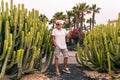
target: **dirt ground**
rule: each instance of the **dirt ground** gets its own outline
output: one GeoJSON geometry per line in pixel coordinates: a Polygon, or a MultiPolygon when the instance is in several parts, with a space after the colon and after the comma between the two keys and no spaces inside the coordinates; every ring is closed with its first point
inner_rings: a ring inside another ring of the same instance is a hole
{"type": "MultiPolygon", "coordinates": [[[[71,71],[71,73],[69,74],[62,72],[63,66],[61,63],[59,66],[61,74],[62,75],[58,76],[55,74],[55,65],[53,65],[55,64],[51,65],[47,71],[42,74],[38,74],[40,73],[26,75],[19,80],[120,80],[120,78],[118,79],[112,79],[109,74],[105,73],[100,73],[96,71],[92,71],[87,68],[83,67],[84,66],[79,66],[76,64],[70,64],[68,65],[71,71]]],[[[2,80],[10,80],[7,76],[2,80]]]]}
{"type": "MultiPolygon", "coordinates": [[[[112,80],[110,76],[108,74],[104,73],[99,73],[96,71],[91,71],[88,69],[82,66],[79,66],[75,64],[69,64],[69,67],[71,71],[71,74],[68,74],[64,73],[61,71],[61,76],[55,76],[55,72],[54,67],[55,69],[55,65],[53,65],[48,69],[49,70],[45,72],[45,75],[49,77],[50,79],[51,80],[112,80]]],[[[61,70],[62,70],[63,66],[62,64],[59,65],[60,69],[61,70]]]]}
{"type": "Polygon", "coordinates": [[[120,78],[118,79],[112,79],[108,73],[100,73],[96,71],[92,71],[87,68],[86,68],[82,66],[80,66],[76,64],[70,64],[68,65],[71,71],[71,73],[69,74],[62,72],[63,66],[64,65],[60,64],[59,67],[61,75],[59,76],[58,77],[55,73],[55,65],[53,65],[55,64],[51,65],[47,71],[45,73],[41,74],[34,74],[28,75],[24,77],[21,79],[19,80],[120,80],[120,78]]]}

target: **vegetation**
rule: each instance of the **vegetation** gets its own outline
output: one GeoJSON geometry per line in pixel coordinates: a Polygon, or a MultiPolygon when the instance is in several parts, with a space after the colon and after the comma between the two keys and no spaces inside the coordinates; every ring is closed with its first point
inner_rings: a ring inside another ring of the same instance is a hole
{"type": "Polygon", "coordinates": [[[39,11],[32,9],[32,11],[28,11],[24,6],[24,4],[20,5],[19,3],[17,8],[16,5],[13,5],[13,0],[11,0],[11,4],[9,9],[7,1],[4,5],[4,1],[2,0],[1,4],[0,19],[0,80],[3,80],[4,75],[6,75],[6,74],[11,78],[15,79],[15,80],[20,78],[23,74],[27,73],[36,72],[34,71],[44,72],[48,67],[51,63],[53,58],[53,46],[51,37],[51,33],[46,25],[46,19],[42,19],[42,16],[39,16],[39,11]],[[4,6],[5,4],[5,8],[4,6]],[[43,61],[44,59],[44,63],[43,61]]]}
{"type": "Polygon", "coordinates": [[[88,67],[93,70],[97,70],[101,72],[109,72],[109,73],[113,78],[120,77],[119,75],[120,69],[120,23],[119,25],[120,21],[120,15],[119,13],[118,21],[116,25],[112,24],[109,21],[107,25],[97,25],[94,29],[90,31],[88,35],[85,37],[84,42],[84,48],[82,49],[78,43],[78,47],[76,57],[77,62],[82,65],[88,67]],[[117,73],[118,75],[119,76],[115,76],[114,73],[117,73]]]}
{"type": "Polygon", "coordinates": [[[71,31],[71,36],[72,34],[71,38],[70,40],[69,38],[69,44],[73,44],[72,46],[74,45],[75,47],[77,42],[78,42],[82,44],[83,43],[84,35],[84,30],[86,34],[86,32],[88,32],[93,29],[96,22],[95,19],[95,14],[100,12],[100,8],[96,6],[96,4],[91,5],[93,6],[87,5],[87,3],[79,3],[77,4],[74,6],[73,6],[72,10],[70,10],[66,11],[66,14],[63,14],[63,12],[56,12],[53,17],[50,21],[50,24],[54,24],[53,25],[52,29],[53,28],[55,27],[55,21],[58,19],[64,20],[65,22],[63,27],[67,29],[73,27],[73,31],[71,31]],[[85,17],[87,14],[91,14],[90,18],[86,19],[85,17]],[[71,39],[73,40],[73,43],[71,43],[71,39]],[[88,25],[86,24],[89,23],[88,25]]]}
{"type": "Polygon", "coordinates": [[[65,25],[67,29],[68,28],[72,26],[72,27],[82,29],[80,30],[87,29],[88,29],[89,26],[91,31],[92,27],[93,28],[96,21],[95,20],[95,14],[100,12],[100,8],[96,6],[96,4],[91,5],[93,6],[87,5],[87,3],[79,3],[77,4],[74,6],[73,6],[72,10],[66,11],[66,14],[63,14],[63,12],[56,12],[53,17],[50,21],[51,23],[49,24],[54,24],[56,19],[61,19],[65,21],[65,25]],[[90,14],[91,12],[91,17],[87,19],[84,17],[88,14],[90,14]],[[86,23],[90,23],[91,24],[87,26],[86,23]]]}
{"type": "MultiPolygon", "coordinates": [[[[65,22],[64,27],[67,28],[74,27],[73,31],[71,32],[72,34],[71,38],[74,39],[78,39],[81,43],[85,35],[83,32],[84,28],[86,30],[88,30],[88,28],[85,24],[86,22],[90,23],[90,30],[94,27],[95,21],[95,15],[97,12],[98,14],[100,10],[101,9],[94,4],[91,7],[85,3],[79,3],[75,5],[72,9],[73,10],[66,11],[66,14],[63,14],[63,12],[57,12],[52,16],[54,17],[49,21],[48,18],[43,14],[39,14],[39,11],[34,9],[33,9],[30,11],[27,10],[24,6],[24,4],[18,4],[18,6],[14,5],[13,4],[13,0],[11,0],[10,9],[8,6],[8,2],[4,3],[4,0],[1,1],[0,21],[0,80],[2,80],[4,76],[4,75],[8,75],[10,78],[14,79],[18,79],[23,75],[27,73],[40,72],[44,72],[49,66],[52,62],[53,58],[53,50],[54,50],[51,37],[51,31],[49,31],[47,26],[46,25],[48,21],[51,24],[53,24],[53,29],[55,26],[55,21],[58,19],[64,20],[65,22]],[[92,13],[90,19],[86,19],[85,16],[90,13],[92,13]]],[[[77,55],[77,60],[81,59],[78,56],[77,55]]],[[[94,30],[90,33],[94,32],[94,30]]]]}

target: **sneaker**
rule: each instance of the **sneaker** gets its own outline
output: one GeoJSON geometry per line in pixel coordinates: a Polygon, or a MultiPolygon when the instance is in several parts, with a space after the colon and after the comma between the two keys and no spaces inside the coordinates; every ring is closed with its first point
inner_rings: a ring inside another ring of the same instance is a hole
{"type": "Polygon", "coordinates": [[[69,69],[70,68],[64,68],[62,71],[66,73],[71,73],[69,69]]]}
{"type": "Polygon", "coordinates": [[[60,76],[60,73],[58,68],[56,71],[56,75],[59,76],[60,76]]]}
{"type": "Polygon", "coordinates": [[[59,76],[60,76],[60,72],[56,72],[56,75],[59,76]]]}

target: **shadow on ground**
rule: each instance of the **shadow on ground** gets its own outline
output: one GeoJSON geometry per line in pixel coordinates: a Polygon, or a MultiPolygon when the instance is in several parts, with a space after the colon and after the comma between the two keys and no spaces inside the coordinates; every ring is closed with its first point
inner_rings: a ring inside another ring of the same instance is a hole
{"type": "MultiPolygon", "coordinates": [[[[51,80],[100,80],[97,78],[93,78],[87,77],[83,71],[86,70],[90,70],[86,68],[81,66],[77,66],[76,64],[70,64],[68,65],[71,71],[71,73],[69,74],[62,72],[63,66],[62,64],[59,64],[59,68],[61,73],[61,76],[57,76],[55,73],[55,65],[53,65],[55,64],[51,65],[47,71],[46,70],[45,75],[49,77],[50,79],[51,80]]],[[[107,80],[103,78],[104,79],[99,79],[102,80],[107,80]]]]}

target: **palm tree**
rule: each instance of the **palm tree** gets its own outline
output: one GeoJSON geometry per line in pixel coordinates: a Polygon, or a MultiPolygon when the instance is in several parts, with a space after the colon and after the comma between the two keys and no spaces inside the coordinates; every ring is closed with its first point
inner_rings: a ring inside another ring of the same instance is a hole
{"type": "Polygon", "coordinates": [[[80,18],[79,10],[78,6],[75,6],[71,9],[73,9],[74,17],[73,21],[74,23],[74,28],[77,27],[78,29],[79,25],[79,16],[80,18]]]}
{"type": "Polygon", "coordinates": [[[91,30],[92,18],[90,16],[89,20],[88,18],[86,22],[89,23],[90,30],[91,30]]]}
{"type": "Polygon", "coordinates": [[[63,15],[63,12],[56,12],[53,17],[53,18],[57,20],[57,19],[64,20],[65,20],[65,15],[63,15]]]}
{"type": "Polygon", "coordinates": [[[80,22],[80,28],[83,29],[83,23],[85,20],[84,16],[86,15],[84,14],[87,14],[89,9],[89,5],[88,5],[85,3],[79,3],[78,5],[77,3],[75,7],[73,7],[73,11],[76,12],[79,19],[78,18],[78,22],[80,22]]]}
{"type": "Polygon", "coordinates": [[[52,30],[55,26],[55,19],[53,17],[49,22],[49,24],[52,24],[52,30]]]}
{"type": "Polygon", "coordinates": [[[95,15],[96,13],[100,13],[100,9],[102,8],[97,7],[96,4],[93,4],[91,8],[90,6],[90,10],[92,11],[92,26],[94,29],[95,19],[95,15]]]}
{"type": "Polygon", "coordinates": [[[63,15],[63,12],[56,12],[53,16],[51,20],[50,19],[49,24],[53,24],[53,29],[55,25],[55,21],[59,19],[60,20],[65,20],[65,15],[63,15]]]}
{"type": "Polygon", "coordinates": [[[71,20],[72,22],[71,18],[74,17],[74,14],[72,10],[68,11],[66,11],[67,15],[66,14],[66,19],[68,19],[68,24],[67,22],[68,26],[69,28],[71,24],[72,26],[71,20]]]}
{"type": "Polygon", "coordinates": [[[42,22],[47,22],[48,20],[48,19],[45,14],[40,14],[40,16],[39,17],[42,22]]]}

